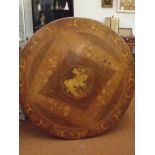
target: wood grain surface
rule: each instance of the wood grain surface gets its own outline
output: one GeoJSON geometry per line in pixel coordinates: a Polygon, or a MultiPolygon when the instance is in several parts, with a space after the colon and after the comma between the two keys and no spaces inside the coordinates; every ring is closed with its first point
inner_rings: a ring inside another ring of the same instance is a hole
{"type": "Polygon", "coordinates": [[[123,116],[117,124],[103,134],[95,137],[91,138],[76,140],[66,140],[55,138],[54,136],[50,136],[42,130],[38,128],[29,120],[20,121],[19,148],[19,154],[22,155],[135,155],[135,130],[134,132],[135,126],[135,118],[134,114],[135,108],[134,98],[133,98],[127,110],[123,116]]]}
{"type": "Polygon", "coordinates": [[[78,139],[91,137],[101,134],[113,125],[122,117],[130,102],[134,92],[134,62],[129,48],[122,38],[120,37],[113,31],[99,22],[90,19],[80,18],[67,18],[55,21],[48,24],[34,34],[21,51],[20,58],[20,103],[23,109],[27,114],[29,118],[33,121],[35,125],[39,126],[50,134],[63,139],[78,139]]]}

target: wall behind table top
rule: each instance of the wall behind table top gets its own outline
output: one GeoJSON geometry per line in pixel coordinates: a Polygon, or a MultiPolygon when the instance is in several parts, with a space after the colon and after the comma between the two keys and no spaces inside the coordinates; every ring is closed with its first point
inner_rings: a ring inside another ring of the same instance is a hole
{"type": "Polygon", "coordinates": [[[29,38],[33,35],[33,27],[32,12],[32,7],[31,0],[20,0],[18,1],[23,1],[24,8],[24,12],[25,26],[25,39],[26,37],[29,38]]]}
{"type": "Polygon", "coordinates": [[[113,0],[113,7],[111,8],[102,8],[102,0],[74,0],[74,16],[81,17],[85,17],[94,19],[99,21],[104,22],[105,17],[112,17],[110,16],[118,17],[120,20],[120,26],[118,27],[131,28],[133,29],[133,35],[135,31],[135,14],[133,13],[118,13],[117,10],[117,0],[113,0]]]}
{"type": "MultiPolygon", "coordinates": [[[[77,17],[82,17],[91,18],[97,20],[101,22],[104,22],[105,17],[112,17],[110,16],[118,17],[120,20],[120,27],[131,28],[133,29],[133,35],[135,31],[135,14],[131,13],[118,13],[117,10],[117,0],[113,0],[113,7],[111,8],[102,8],[102,0],[74,0],[74,16],[77,17]]],[[[31,0],[22,0],[24,1],[24,5],[25,19],[26,37],[31,37],[33,33],[32,15],[32,9],[31,0]]]]}

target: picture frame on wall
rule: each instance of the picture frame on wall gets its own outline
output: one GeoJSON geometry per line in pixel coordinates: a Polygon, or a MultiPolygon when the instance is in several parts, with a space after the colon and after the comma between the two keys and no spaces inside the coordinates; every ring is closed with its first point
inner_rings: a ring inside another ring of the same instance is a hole
{"type": "Polygon", "coordinates": [[[105,8],[112,8],[113,6],[113,0],[102,0],[102,7],[105,8]]]}
{"type": "Polygon", "coordinates": [[[118,12],[121,12],[126,13],[124,12],[129,13],[135,13],[135,0],[118,0],[118,6],[117,6],[118,8],[118,12]]]}
{"type": "Polygon", "coordinates": [[[119,28],[119,35],[124,37],[133,36],[132,28],[119,28]]]}

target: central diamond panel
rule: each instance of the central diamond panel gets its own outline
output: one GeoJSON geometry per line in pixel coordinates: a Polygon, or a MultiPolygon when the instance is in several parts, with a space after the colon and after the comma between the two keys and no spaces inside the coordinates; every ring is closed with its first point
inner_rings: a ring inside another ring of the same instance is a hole
{"type": "Polygon", "coordinates": [[[68,53],[58,67],[54,74],[50,77],[48,81],[42,88],[40,92],[40,94],[50,97],[51,97],[76,107],[84,110],[88,108],[89,105],[97,95],[100,90],[101,89],[102,89],[104,85],[112,75],[114,71],[113,70],[108,68],[102,64],[103,65],[99,65],[91,61],[90,60],[75,54],[71,52],[68,52],[68,53]]]}

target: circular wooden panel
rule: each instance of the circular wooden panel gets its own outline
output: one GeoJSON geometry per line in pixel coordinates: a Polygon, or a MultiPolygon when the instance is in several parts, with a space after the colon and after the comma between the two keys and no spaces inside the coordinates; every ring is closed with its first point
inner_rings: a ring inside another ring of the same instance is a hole
{"type": "Polygon", "coordinates": [[[67,18],[52,22],[45,26],[33,35],[33,37],[27,42],[20,55],[20,104],[31,120],[38,126],[42,128],[50,134],[65,139],[77,139],[90,137],[98,135],[102,133],[108,129],[120,119],[127,108],[133,95],[134,87],[134,64],[130,50],[126,44],[117,34],[107,27],[100,23],[93,20],[81,18],[67,18]]]}

